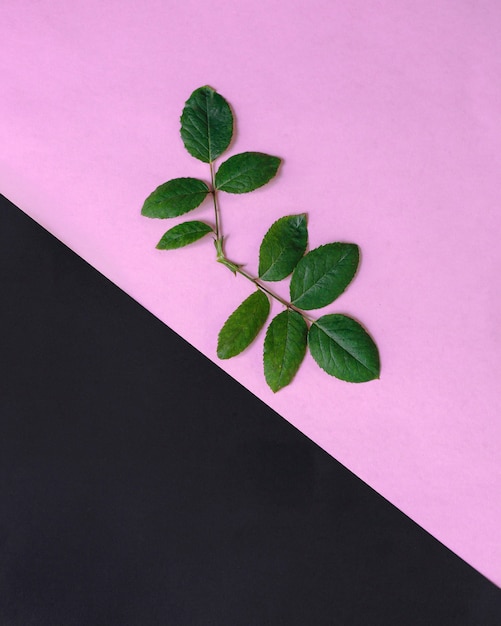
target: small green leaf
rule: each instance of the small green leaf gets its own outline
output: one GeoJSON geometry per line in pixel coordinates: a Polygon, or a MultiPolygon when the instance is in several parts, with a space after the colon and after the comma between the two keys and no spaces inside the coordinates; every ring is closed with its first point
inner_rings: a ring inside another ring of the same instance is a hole
{"type": "Polygon", "coordinates": [[[188,152],[197,159],[207,163],[211,163],[226,150],[230,143],[233,133],[233,116],[230,107],[224,98],[208,85],[194,91],[185,104],[181,118],[181,137],[188,152]]]}
{"type": "Polygon", "coordinates": [[[354,320],[346,316],[338,314],[330,314],[319,318],[310,328],[308,338],[310,351],[317,364],[329,374],[347,382],[365,382],[378,378],[380,373],[380,361],[377,347],[371,338],[361,325],[354,320]]]}
{"type": "Polygon", "coordinates": [[[308,329],[305,321],[299,313],[288,309],[275,317],[269,326],[266,335],[264,345],[264,374],[269,387],[275,392],[288,385],[294,377],[305,355],[307,344],[308,329]]]}
{"type": "Polygon", "coordinates": [[[179,216],[196,208],[201,204],[209,192],[209,188],[203,181],[193,178],[178,178],[169,181],[160,186],[148,196],[142,208],[141,215],[152,218],[170,218],[179,216]]]}
{"type": "Polygon", "coordinates": [[[267,232],[261,244],[259,255],[259,278],[268,281],[280,281],[289,275],[302,257],[306,249],[308,236],[305,214],[284,217],[276,221],[267,232]]]}
{"type": "Polygon", "coordinates": [[[358,245],[346,243],[331,243],[312,250],[300,260],[293,273],[290,285],[290,293],[292,304],[304,310],[316,309],[327,305],[334,301],[347,287],[355,275],[359,261],[358,245]]]}
{"type": "Polygon", "coordinates": [[[230,193],[238,194],[250,192],[268,183],[276,174],[281,161],[278,157],[256,152],[245,152],[231,157],[220,165],[215,177],[215,185],[218,190],[224,191],[230,193]]]}
{"type": "Polygon", "coordinates": [[[191,221],[177,225],[165,233],[155,248],[165,250],[181,248],[198,240],[210,232],[213,232],[212,228],[208,224],[198,221],[191,221]]]}
{"type": "Polygon", "coordinates": [[[250,345],[264,324],[269,314],[270,306],[268,298],[260,289],[246,299],[230,316],[225,323],[219,334],[218,339],[217,354],[220,359],[227,359],[237,355],[250,345]]]}

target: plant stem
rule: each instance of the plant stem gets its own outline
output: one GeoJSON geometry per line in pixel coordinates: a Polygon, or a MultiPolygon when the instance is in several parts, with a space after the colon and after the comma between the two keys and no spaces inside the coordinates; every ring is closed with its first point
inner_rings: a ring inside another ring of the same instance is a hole
{"type": "Polygon", "coordinates": [[[252,276],[242,269],[241,266],[237,266],[236,272],[237,272],[252,282],[261,290],[266,293],[270,296],[278,301],[287,308],[292,310],[300,314],[303,318],[307,320],[312,324],[315,320],[306,315],[303,311],[273,292],[264,285],[262,283],[259,279],[252,276]]]}
{"type": "Polygon", "coordinates": [[[211,181],[212,187],[211,192],[213,199],[215,218],[215,239],[214,241],[217,253],[217,262],[223,264],[235,274],[238,273],[254,284],[258,288],[264,292],[287,308],[300,314],[303,318],[311,323],[315,321],[294,305],[269,289],[257,278],[248,273],[242,269],[242,265],[237,264],[231,261],[225,256],[223,247],[224,237],[222,233],[220,215],[220,211],[217,198],[217,191],[215,186],[214,171],[213,164],[211,161],[210,166],[211,181]]]}
{"type": "Polygon", "coordinates": [[[223,238],[221,234],[220,217],[220,213],[217,199],[215,183],[215,178],[214,171],[213,162],[210,162],[211,188],[211,193],[213,197],[214,210],[215,216],[215,227],[216,241],[221,241],[221,244],[223,238]]]}

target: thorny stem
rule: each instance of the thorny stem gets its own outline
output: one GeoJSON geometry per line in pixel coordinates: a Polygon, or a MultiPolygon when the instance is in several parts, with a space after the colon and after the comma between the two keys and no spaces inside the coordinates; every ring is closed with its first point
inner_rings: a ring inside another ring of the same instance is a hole
{"type": "Polygon", "coordinates": [[[215,216],[215,229],[216,241],[221,241],[221,246],[223,238],[220,233],[220,221],[219,210],[216,193],[215,182],[214,170],[213,166],[213,162],[210,162],[211,188],[211,192],[213,199],[214,208],[215,216]]]}
{"type": "Polygon", "coordinates": [[[270,290],[262,284],[260,280],[252,276],[245,271],[238,265],[236,271],[243,276],[252,282],[260,289],[289,309],[290,309],[300,314],[303,318],[307,320],[312,324],[315,320],[306,315],[303,311],[270,290]]]}
{"type": "Polygon", "coordinates": [[[211,184],[211,188],[210,192],[213,197],[215,220],[215,237],[214,242],[217,254],[217,261],[225,266],[235,274],[239,274],[255,284],[254,285],[287,308],[300,314],[303,318],[311,323],[315,321],[294,305],[272,291],[257,278],[248,273],[242,269],[242,265],[237,264],[231,261],[225,256],[224,249],[224,235],[222,234],[219,204],[218,206],[217,191],[215,185],[213,162],[210,163],[211,184]]]}

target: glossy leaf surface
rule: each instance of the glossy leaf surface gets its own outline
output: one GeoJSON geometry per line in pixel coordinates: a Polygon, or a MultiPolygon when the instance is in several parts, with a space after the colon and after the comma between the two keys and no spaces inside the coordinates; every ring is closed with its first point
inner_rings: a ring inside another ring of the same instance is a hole
{"type": "Polygon", "coordinates": [[[306,250],[308,236],[305,214],[284,217],[276,221],[267,232],[261,244],[259,255],[259,278],[268,281],[279,281],[287,277],[294,269],[306,250]]]}
{"type": "Polygon", "coordinates": [[[261,329],[269,315],[270,305],[268,298],[260,289],[246,299],[230,316],[225,323],[219,334],[218,339],[217,353],[219,358],[223,359],[227,359],[237,355],[250,345],[261,329]]]}
{"type": "Polygon", "coordinates": [[[294,377],[305,355],[307,344],[308,329],[305,321],[299,313],[288,309],[277,315],[272,321],[267,330],[264,345],[264,370],[266,381],[274,393],[288,385],[294,377]]]}
{"type": "Polygon", "coordinates": [[[185,104],[181,118],[181,136],[187,150],[192,156],[204,162],[209,163],[213,161],[225,151],[230,144],[233,133],[233,115],[230,107],[224,98],[208,85],[194,91],[185,104]]]}
{"type": "Polygon", "coordinates": [[[338,314],[333,314],[320,317],[309,329],[308,342],[310,351],[317,364],[329,374],[345,381],[358,383],[365,382],[378,378],[380,373],[380,362],[378,350],[372,339],[362,326],[350,317],[338,314]]]}
{"type": "Polygon", "coordinates": [[[144,204],[141,212],[143,216],[154,218],[170,218],[179,216],[192,210],[199,206],[204,200],[209,192],[209,188],[203,181],[193,178],[177,178],[169,181],[161,185],[149,195],[144,204]]]}
{"type": "Polygon", "coordinates": [[[290,285],[290,294],[292,303],[299,308],[305,310],[318,309],[331,303],[344,291],[355,275],[359,261],[358,245],[347,243],[331,243],[312,250],[300,260],[293,273],[290,285]]]}
{"type": "Polygon", "coordinates": [[[268,183],[276,174],[281,161],[278,157],[256,152],[245,152],[231,157],[220,165],[215,177],[215,185],[217,189],[228,193],[239,194],[250,192],[268,183]]]}
{"type": "Polygon", "coordinates": [[[162,250],[167,250],[180,248],[190,244],[200,239],[210,232],[213,232],[212,228],[208,224],[198,221],[191,221],[177,225],[165,233],[156,247],[162,250]]]}

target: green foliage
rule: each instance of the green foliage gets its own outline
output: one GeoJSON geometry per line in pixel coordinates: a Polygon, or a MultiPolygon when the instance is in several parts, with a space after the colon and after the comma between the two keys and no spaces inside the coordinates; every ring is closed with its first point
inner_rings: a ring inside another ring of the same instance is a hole
{"type": "Polygon", "coordinates": [[[338,314],[330,314],[322,317],[312,324],[309,331],[308,340],[311,354],[320,367],[329,374],[349,382],[366,382],[378,378],[380,373],[380,364],[378,350],[372,339],[359,323],[347,316],[338,314]]]}
{"type": "Polygon", "coordinates": [[[255,152],[246,152],[231,157],[220,165],[215,177],[215,186],[217,190],[235,194],[247,193],[253,191],[269,182],[277,173],[281,160],[277,157],[255,152]]]}
{"type": "Polygon", "coordinates": [[[262,242],[259,253],[259,278],[266,281],[279,281],[290,275],[305,252],[308,238],[305,214],[282,217],[274,223],[266,234],[262,242]]]}
{"type": "Polygon", "coordinates": [[[235,356],[239,354],[251,344],[265,323],[270,311],[270,305],[268,297],[261,290],[257,290],[242,303],[230,316],[227,320],[219,333],[217,351],[218,357],[222,359],[227,359],[235,356]]]}
{"type": "Polygon", "coordinates": [[[303,317],[293,310],[287,309],[275,317],[270,324],[267,331],[264,344],[264,373],[267,382],[272,391],[276,392],[290,383],[294,377],[305,355],[307,344],[308,327],[303,317]]]}
{"type": "Polygon", "coordinates": [[[225,255],[218,197],[220,191],[235,194],[248,193],[263,186],[275,177],[281,163],[280,158],[257,152],[245,152],[231,156],[215,170],[214,161],[228,149],[233,135],[233,114],[227,101],[211,87],[205,86],[194,91],[186,102],[181,118],[181,136],[188,153],[209,165],[210,186],[197,178],[178,178],[160,185],[145,201],[141,214],[151,218],[168,218],[177,217],[200,206],[208,194],[212,197],[216,229],[201,221],[184,222],[175,226],[165,233],[157,245],[159,250],[169,250],[186,246],[212,232],[216,251],[216,260],[234,273],[246,278],[257,288],[227,319],[218,335],[217,352],[219,358],[228,359],[238,355],[252,343],[265,324],[270,312],[270,297],[284,306],[285,310],[275,316],[269,325],[265,336],[263,360],[265,379],[272,391],[276,392],[291,383],[303,360],[308,347],[313,358],[325,372],[344,381],[361,383],[380,378],[380,362],[377,346],[364,328],[352,318],[339,314],[327,314],[314,321],[304,312],[329,305],[344,292],[356,274],[359,263],[359,250],[356,244],[338,242],[326,244],[306,253],[308,238],[306,214],[288,215],[274,222],[264,236],[259,251],[259,277],[254,277],[225,255]],[[280,281],[291,275],[289,302],[269,289],[264,282],[280,281]]]}
{"type": "Polygon", "coordinates": [[[161,185],[149,195],[144,204],[142,210],[142,215],[151,218],[168,218],[177,217],[198,207],[204,200],[209,192],[209,188],[203,181],[193,178],[178,178],[169,181],[161,185]]]}
{"type": "Polygon", "coordinates": [[[214,230],[209,225],[203,222],[197,221],[191,221],[177,225],[165,233],[157,245],[157,249],[165,250],[181,248],[198,240],[214,230]]]}
{"type": "Polygon", "coordinates": [[[197,159],[210,164],[227,149],[231,141],[233,133],[233,116],[230,108],[225,99],[208,86],[204,86],[194,91],[186,102],[181,118],[181,137],[188,152],[197,159]]]}
{"type": "Polygon", "coordinates": [[[291,279],[290,288],[290,295],[292,303],[299,308],[306,310],[318,309],[332,303],[337,297],[343,293],[355,275],[359,261],[359,253],[358,248],[355,244],[339,243],[331,243],[312,250],[299,261],[291,279]]]}

